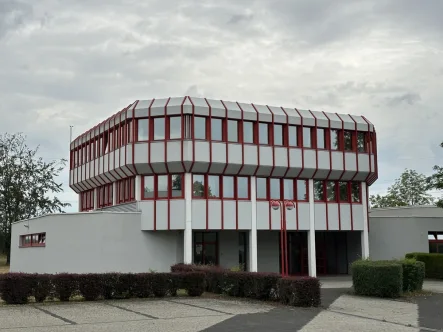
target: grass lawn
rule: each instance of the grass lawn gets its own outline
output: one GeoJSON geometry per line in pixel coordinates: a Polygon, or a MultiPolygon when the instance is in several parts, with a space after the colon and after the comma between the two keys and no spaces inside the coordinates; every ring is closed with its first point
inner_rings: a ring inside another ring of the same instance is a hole
{"type": "Polygon", "coordinates": [[[8,273],[9,271],[9,266],[6,265],[6,256],[2,255],[0,255],[0,274],[3,273],[8,273]]]}

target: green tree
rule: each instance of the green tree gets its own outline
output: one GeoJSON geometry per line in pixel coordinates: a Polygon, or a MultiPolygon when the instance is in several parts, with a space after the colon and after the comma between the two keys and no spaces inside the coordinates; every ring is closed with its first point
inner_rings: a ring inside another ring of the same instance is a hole
{"type": "Polygon", "coordinates": [[[371,204],[371,207],[376,208],[403,206],[424,205],[433,204],[433,198],[427,191],[429,187],[426,176],[418,173],[414,170],[405,169],[405,171],[401,174],[400,178],[396,179],[393,185],[388,188],[388,192],[385,196],[377,195],[371,195],[369,199],[371,204]]]}
{"type": "MultiPolygon", "coordinates": [[[[428,181],[429,187],[430,189],[443,190],[443,168],[442,166],[434,165],[433,169],[435,173],[427,179],[428,181]]],[[[439,207],[443,208],[443,198],[442,196],[436,203],[439,207]]],[[[439,145],[443,148],[443,142],[439,145]]]]}
{"type": "Polygon", "coordinates": [[[1,243],[0,251],[7,255],[7,263],[10,263],[11,229],[11,224],[17,221],[27,219],[48,213],[61,212],[64,207],[70,206],[70,203],[63,203],[56,197],[49,197],[55,194],[63,191],[62,184],[56,182],[56,178],[64,168],[67,160],[63,159],[49,162],[45,162],[42,158],[37,156],[38,148],[32,150],[26,145],[25,138],[22,134],[4,134],[0,136],[0,245],[1,243]]]}

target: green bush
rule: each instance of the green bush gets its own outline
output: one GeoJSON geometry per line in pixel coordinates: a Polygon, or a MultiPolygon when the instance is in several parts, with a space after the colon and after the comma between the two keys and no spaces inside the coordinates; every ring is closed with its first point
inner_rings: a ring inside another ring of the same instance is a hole
{"type": "Polygon", "coordinates": [[[98,299],[103,293],[103,274],[82,274],[78,276],[78,289],[80,293],[86,301],[94,301],[98,299]]]}
{"type": "Polygon", "coordinates": [[[34,281],[32,287],[32,294],[34,297],[36,302],[43,302],[51,293],[53,289],[52,280],[52,276],[48,274],[36,274],[34,277],[34,281]]]}
{"type": "Polygon", "coordinates": [[[407,259],[411,259],[411,258],[424,263],[425,265],[425,277],[428,278],[443,279],[443,254],[433,253],[409,253],[405,255],[407,259]]]}
{"type": "Polygon", "coordinates": [[[186,290],[188,295],[192,297],[200,296],[204,293],[205,289],[205,273],[201,272],[181,272],[179,278],[181,279],[182,287],[186,290]]]}
{"type": "Polygon", "coordinates": [[[307,277],[298,278],[290,277],[286,277],[278,280],[279,298],[281,303],[299,307],[316,307],[320,306],[321,302],[320,282],[317,278],[307,277]]]}
{"type": "Polygon", "coordinates": [[[412,292],[422,290],[425,273],[425,265],[422,261],[417,261],[414,259],[407,259],[400,261],[402,265],[403,271],[403,292],[412,292]]]}
{"type": "Polygon", "coordinates": [[[395,298],[401,296],[403,288],[403,269],[401,263],[393,261],[380,261],[360,260],[353,263],[351,268],[354,290],[357,295],[395,298]]]}
{"type": "Polygon", "coordinates": [[[33,286],[35,283],[35,274],[15,273],[7,273],[9,274],[0,275],[1,283],[0,293],[2,298],[7,304],[26,304],[28,301],[28,297],[31,295],[33,286]]]}
{"type": "Polygon", "coordinates": [[[70,297],[72,296],[74,292],[78,290],[78,279],[77,274],[71,274],[64,273],[60,274],[57,274],[51,277],[54,285],[56,297],[58,297],[60,301],[69,301],[70,297]]]}

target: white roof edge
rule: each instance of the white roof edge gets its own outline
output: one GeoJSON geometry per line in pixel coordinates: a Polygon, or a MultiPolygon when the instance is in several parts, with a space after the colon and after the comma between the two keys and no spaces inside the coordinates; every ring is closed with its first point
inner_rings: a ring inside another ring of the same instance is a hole
{"type": "Polygon", "coordinates": [[[39,216],[27,219],[25,219],[13,222],[12,224],[15,224],[24,222],[32,220],[39,219],[44,217],[63,216],[73,215],[90,214],[141,214],[141,211],[91,211],[87,212],[82,212],[62,213],[54,213],[46,214],[39,216]]]}
{"type": "Polygon", "coordinates": [[[429,218],[442,219],[443,217],[441,216],[428,216],[410,215],[406,216],[396,215],[392,216],[392,215],[379,215],[375,216],[370,216],[370,218],[405,218],[409,219],[410,218],[429,218]]]}
{"type": "Polygon", "coordinates": [[[374,211],[395,210],[409,209],[418,208],[434,208],[438,209],[440,208],[435,205],[415,205],[411,206],[403,206],[395,207],[377,208],[371,208],[369,211],[369,212],[374,211]]]}

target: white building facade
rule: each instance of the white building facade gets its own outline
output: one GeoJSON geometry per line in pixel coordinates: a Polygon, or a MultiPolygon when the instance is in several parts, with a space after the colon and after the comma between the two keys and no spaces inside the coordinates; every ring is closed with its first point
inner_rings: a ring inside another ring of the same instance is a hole
{"type": "Polygon", "coordinates": [[[71,142],[70,187],[79,194],[79,213],[47,216],[13,224],[12,271],[35,272],[86,272],[168,270],[170,265],[178,262],[221,265],[225,267],[240,266],[249,271],[282,272],[292,275],[307,275],[348,273],[349,264],[360,256],[368,258],[368,186],[376,181],[378,172],[375,128],[365,117],[360,116],[187,97],[136,101],[71,142]],[[64,228],[71,231],[66,235],[89,233],[74,244],[63,246],[59,239],[64,228]],[[61,264],[64,251],[71,261],[82,255],[89,256],[90,263],[61,264]],[[40,260],[61,255],[44,265],[37,266],[40,260]],[[270,202],[281,202],[282,208],[274,210],[270,202]]]}

